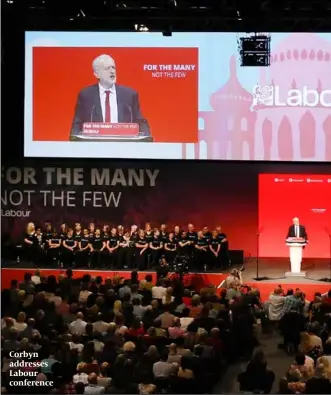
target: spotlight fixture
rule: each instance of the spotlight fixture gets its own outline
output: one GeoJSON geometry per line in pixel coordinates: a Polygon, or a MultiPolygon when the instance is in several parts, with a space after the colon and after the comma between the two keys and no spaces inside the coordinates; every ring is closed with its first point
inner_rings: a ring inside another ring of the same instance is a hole
{"type": "Polygon", "coordinates": [[[142,32],[148,32],[149,30],[149,29],[146,25],[142,24],[135,24],[134,27],[135,31],[142,32]]]}

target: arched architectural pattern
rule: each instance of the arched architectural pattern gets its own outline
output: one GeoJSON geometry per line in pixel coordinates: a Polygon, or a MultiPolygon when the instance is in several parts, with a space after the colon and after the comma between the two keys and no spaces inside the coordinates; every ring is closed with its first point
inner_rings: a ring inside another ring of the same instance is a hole
{"type": "Polygon", "coordinates": [[[241,120],[241,129],[243,132],[247,132],[248,130],[248,123],[247,118],[243,117],[241,120]]]}
{"type": "Polygon", "coordinates": [[[248,141],[244,140],[242,144],[242,159],[245,160],[250,160],[251,158],[251,152],[250,145],[248,141]]]}
{"type": "Polygon", "coordinates": [[[313,158],[315,155],[315,147],[316,141],[315,143],[316,124],[315,120],[310,111],[307,111],[302,117],[299,123],[300,137],[300,154],[301,158],[313,158]]]}
{"type": "Polygon", "coordinates": [[[205,130],[205,119],[203,117],[199,117],[198,120],[198,130],[205,130]]]}
{"type": "Polygon", "coordinates": [[[263,144],[264,154],[263,156],[264,160],[269,160],[271,159],[271,155],[272,135],[272,124],[270,120],[266,118],[263,122],[262,127],[262,134],[263,144]]]}
{"type": "Polygon", "coordinates": [[[227,119],[227,131],[229,132],[233,130],[234,126],[234,118],[231,116],[230,115],[227,119]]]}
{"type": "Polygon", "coordinates": [[[325,135],[325,160],[327,161],[331,161],[331,115],[329,115],[326,119],[323,125],[323,127],[325,135]]]}
{"type": "Polygon", "coordinates": [[[199,142],[201,143],[196,145],[200,146],[199,147],[199,153],[198,158],[201,159],[207,159],[207,145],[206,141],[203,140],[199,142]]]}
{"type": "Polygon", "coordinates": [[[292,161],[293,159],[293,148],[292,129],[291,124],[289,120],[286,116],[284,116],[279,126],[278,137],[278,145],[279,159],[281,160],[288,161],[292,161]]]}

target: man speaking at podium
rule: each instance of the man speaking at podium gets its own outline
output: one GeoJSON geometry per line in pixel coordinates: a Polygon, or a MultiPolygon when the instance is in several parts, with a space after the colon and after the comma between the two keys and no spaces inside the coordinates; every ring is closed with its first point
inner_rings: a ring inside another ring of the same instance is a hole
{"type": "Polygon", "coordinates": [[[147,120],[141,115],[138,93],[131,88],[116,84],[116,67],[114,59],[110,55],[103,54],[93,60],[92,65],[94,76],[98,79],[98,84],[86,87],[79,92],[73,121],[70,138],[81,135],[84,122],[125,123],[137,123],[139,126],[139,136],[143,136],[147,137],[151,136],[149,126],[147,120]]]}
{"type": "Polygon", "coordinates": [[[299,223],[299,218],[295,217],[294,219],[293,217],[293,224],[289,227],[287,235],[287,238],[302,238],[306,243],[308,240],[308,236],[305,227],[299,223]]]}

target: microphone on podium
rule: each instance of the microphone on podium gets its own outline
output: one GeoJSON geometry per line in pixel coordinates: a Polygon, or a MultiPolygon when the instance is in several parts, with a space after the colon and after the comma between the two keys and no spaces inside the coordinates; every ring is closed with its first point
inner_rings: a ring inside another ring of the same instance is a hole
{"type": "Polygon", "coordinates": [[[133,123],[133,117],[132,110],[131,106],[128,106],[129,111],[130,115],[130,123],[133,123]]]}
{"type": "Polygon", "coordinates": [[[96,106],[94,105],[93,104],[91,111],[90,120],[91,124],[93,122],[93,118],[94,112],[96,106]]]}

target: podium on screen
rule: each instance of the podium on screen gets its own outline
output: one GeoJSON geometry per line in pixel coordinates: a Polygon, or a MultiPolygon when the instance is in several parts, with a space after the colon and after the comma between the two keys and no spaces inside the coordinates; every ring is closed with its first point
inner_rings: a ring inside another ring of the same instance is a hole
{"type": "Polygon", "coordinates": [[[137,137],[139,134],[139,125],[136,123],[102,123],[91,122],[83,124],[82,135],[86,137],[98,138],[99,137],[105,138],[106,137],[137,137]]]}

